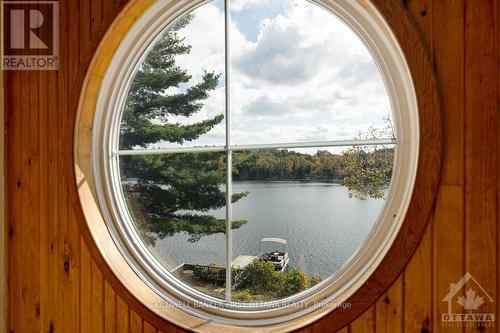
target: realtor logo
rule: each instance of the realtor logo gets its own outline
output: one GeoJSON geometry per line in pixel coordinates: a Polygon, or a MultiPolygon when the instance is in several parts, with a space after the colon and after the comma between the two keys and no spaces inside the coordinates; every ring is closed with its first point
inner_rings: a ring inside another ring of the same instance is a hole
{"type": "Polygon", "coordinates": [[[59,21],[59,5],[58,1],[2,1],[1,43],[2,51],[1,68],[5,70],[57,70],[59,65],[59,21]]]}
{"type": "Polygon", "coordinates": [[[471,274],[468,272],[456,283],[451,283],[449,293],[441,300],[448,303],[448,309],[447,313],[442,313],[442,326],[447,327],[459,326],[460,327],[494,327],[495,317],[495,313],[485,313],[481,310],[481,306],[485,304],[494,302],[493,298],[488,294],[471,274]]]}

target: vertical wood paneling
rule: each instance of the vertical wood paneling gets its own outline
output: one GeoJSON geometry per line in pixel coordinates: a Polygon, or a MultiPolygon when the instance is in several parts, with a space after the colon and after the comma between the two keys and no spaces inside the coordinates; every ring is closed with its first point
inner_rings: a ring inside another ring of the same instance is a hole
{"type": "Polygon", "coordinates": [[[80,332],[90,332],[91,326],[91,314],[90,310],[92,306],[91,289],[92,288],[91,267],[92,263],[89,251],[83,241],[81,242],[80,259],[80,293],[79,297],[80,309],[80,332]]]}
{"type": "Polygon", "coordinates": [[[42,321],[42,331],[49,332],[54,330],[54,326],[57,322],[59,330],[60,313],[61,311],[59,306],[60,302],[59,297],[60,293],[58,270],[56,269],[59,264],[58,256],[60,239],[60,233],[58,225],[59,218],[58,211],[58,198],[60,191],[58,184],[58,177],[52,176],[57,174],[58,144],[57,131],[56,131],[58,120],[57,108],[59,96],[57,93],[58,79],[56,72],[48,72],[48,110],[47,115],[48,121],[47,136],[42,140],[46,142],[48,153],[48,164],[47,169],[48,175],[44,175],[48,180],[48,188],[43,192],[47,199],[48,207],[48,256],[47,261],[48,279],[44,280],[44,285],[48,290],[47,299],[42,299],[42,304],[47,304],[47,308],[42,308],[42,313],[46,314],[48,322],[42,321]]]}
{"type": "MultiPolygon", "coordinates": [[[[433,307],[434,318],[430,318],[434,331],[459,332],[465,330],[459,327],[443,328],[440,321],[441,314],[446,311],[446,304],[440,300],[449,292],[449,284],[458,281],[464,273],[465,250],[469,252],[467,260],[468,270],[477,269],[482,276],[490,274],[488,285],[494,285],[494,280],[498,281],[498,259],[495,254],[498,248],[497,211],[499,203],[493,200],[494,188],[486,189],[487,183],[499,184],[495,179],[494,166],[498,171],[497,149],[486,142],[493,141],[498,143],[498,133],[494,132],[498,125],[493,106],[495,99],[498,107],[498,84],[493,84],[494,80],[498,80],[498,68],[493,65],[493,58],[498,62],[499,52],[493,41],[487,42],[494,36],[493,31],[498,30],[498,3],[475,1],[467,2],[467,21],[464,0],[442,1],[420,1],[410,0],[406,3],[429,46],[442,89],[444,120],[444,157],[441,183],[448,186],[441,186],[437,201],[436,210],[432,223],[404,275],[405,289],[405,331],[428,331],[429,327],[412,327],[415,320],[422,320],[422,316],[415,318],[409,315],[408,311],[425,313],[433,307]],[[420,303],[410,302],[412,298],[416,299],[420,296],[408,294],[408,281],[419,282],[419,276],[423,278],[424,288],[420,303]],[[429,276],[422,272],[428,264],[422,264],[422,252],[426,253],[425,258],[431,255],[433,271],[431,282],[424,280],[429,276]],[[464,223],[464,201],[468,206],[468,227],[464,223]],[[430,3],[432,12],[431,31],[425,17],[429,16],[430,3]],[[467,187],[464,191],[464,171],[467,167],[467,187]],[[468,87],[472,101],[468,100],[464,87],[468,87]],[[432,300],[427,299],[429,285],[432,290],[432,300]],[[464,155],[464,138],[467,134],[467,150],[464,155]],[[428,234],[432,234],[432,246],[429,247],[428,234]],[[467,120],[464,115],[465,102],[467,106],[467,120]],[[464,52],[469,61],[464,65],[464,52]],[[468,33],[464,31],[466,24],[468,33]],[[468,69],[471,73],[466,75],[468,69]]],[[[377,321],[382,320],[377,314],[377,321]]]]}
{"type": "Polygon", "coordinates": [[[130,310],[129,319],[130,317],[130,332],[142,332],[143,330],[143,320],[137,313],[132,310],[130,310]]]}
{"type": "Polygon", "coordinates": [[[92,261],[91,266],[91,306],[91,332],[96,333],[104,333],[104,287],[102,274],[94,261],[92,261]]]}
{"type": "MultiPolygon", "coordinates": [[[[403,329],[406,332],[429,332],[432,326],[433,314],[432,305],[432,257],[433,253],[432,242],[432,237],[434,220],[431,218],[430,222],[417,250],[404,272],[403,279],[404,304],[403,329]]],[[[428,0],[413,0],[408,2],[408,8],[416,23],[417,28],[421,30],[421,35],[427,47],[432,60],[432,56],[434,48],[433,41],[433,24],[434,10],[433,6],[436,1],[428,0]]]]}
{"type": "Polygon", "coordinates": [[[87,63],[88,59],[90,55],[89,49],[91,37],[91,16],[90,1],[81,0],[83,1],[79,1],[80,6],[79,7],[80,12],[79,19],[79,32],[81,41],[80,44],[81,49],[80,60],[80,66],[87,63]]]}
{"type": "Polygon", "coordinates": [[[69,77],[69,82],[74,82],[79,74],[80,53],[80,47],[81,43],[78,41],[80,33],[80,21],[81,19],[79,15],[80,7],[80,1],[68,1],[69,8],[68,10],[69,14],[68,18],[71,20],[72,24],[68,28],[69,41],[73,44],[68,51],[69,61],[68,65],[69,77]]]}
{"type": "MultiPolygon", "coordinates": [[[[441,87],[444,134],[444,149],[441,184],[450,185],[464,184],[464,57],[464,0],[454,0],[452,1],[433,1],[433,21],[432,46],[434,63],[441,87]]],[[[462,229],[461,225],[456,227],[462,229]]]]}
{"type": "Polygon", "coordinates": [[[24,78],[33,82],[35,84],[27,88],[27,94],[24,99],[22,121],[24,125],[22,128],[24,142],[24,148],[22,152],[22,171],[24,184],[22,194],[25,210],[23,215],[20,220],[22,233],[21,240],[21,246],[24,256],[21,267],[22,271],[30,272],[30,275],[24,277],[21,281],[21,312],[22,318],[20,328],[21,331],[39,331],[39,300],[40,282],[38,278],[40,273],[39,230],[39,208],[36,201],[39,196],[38,191],[39,187],[38,158],[38,145],[34,146],[38,139],[39,128],[38,123],[38,93],[37,89],[38,81],[38,76],[36,72],[31,71],[24,73],[24,78]],[[37,238],[32,236],[37,234],[37,238]]]}
{"type": "MultiPolygon", "coordinates": [[[[465,267],[490,295],[497,295],[498,232],[497,228],[498,208],[497,178],[498,174],[497,148],[498,105],[497,66],[497,40],[494,31],[497,31],[496,12],[499,2],[494,0],[475,1],[467,0],[465,4],[465,107],[466,121],[465,142],[466,152],[465,175],[465,267]]],[[[481,305],[481,313],[497,313],[497,301],[491,302],[485,300],[485,304],[481,305]]],[[[484,332],[495,332],[498,328],[485,328],[484,332]]],[[[477,330],[466,328],[466,333],[477,330]]]]}
{"type": "Polygon", "coordinates": [[[157,331],[157,329],[152,325],[149,322],[145,321],[143,323],[143,332],[146,333],[156,333],[157,331]]]}
{"type": "Polygon", "coordinates": [[[104,283],[104,322],[105,320],[104,327],[104,332],[116,332],[116,294],[110,284],[106,280],[104,283]]]}
{"type": "Polygon", "coordinates": [[[98,39],[99,35],[99,27],[101,26],[102,20],[102,9],[103,5],[102,2],[104,1],[97,0],[93,0],[95,1],[90,1],[91,25],[91,40],[95,41],[98,39]]]}
{"type": "Polygon", "coordinates": [[[443,327],[441,323],[441,315],[447,312],[447,303],[442,301],[449,291],[450,284],[460,279],[464,273],[464,188],[464,123],[464,16],[464,0],[436,1],[433,6],[433,57],[437,74],[442,88],[442,105],[444,133],[444,144],[442,178],[437,200],[433,224],[433,314],[434,318],[433,325],[434,332],[463,332],[463,327],[443,327]]]}
{"type": "MultiPolygon", "coordinates": [[[[500,108],[500,4],[497,3],[496,23],[497,39],[497,104],[500,108]]],[[[500,119],[497,119],[497,132],[498,136],[497,145],[497,168],[498,172],[497,177],[497,210],[500,203],[500,136],[500,119]]],[[[500,254],[497,257],[497,263],[496,267],[497,271],[497,294],[496,301],[500,303],[500,254]]],[[[500,212],[497,211],[497,236],[496,253],[499,254],[500,252],[500,212]]],[[[497,305],[497,325],[500,331],[500,325],[498,321],[500,317],[500,306],[497,305]]]]}
{"type": "MultiPolygon", "coordinates": [[[[39,308],[40,318],[40,331],[45,331],[49,326],[50,321],[48,309],[49,307],[49,289],[43,286],[49,279],[49,255],[50,249],[49,232],[50,228],[49,223],[49,212],[48,201],[39,200],[40,218],[40,274],[40,304],[39,308]]],[[[39,193],[40,197],[46,197],[49,195],[48,190],[48,180],[46,176],[48,172],[48,162],[49,158],[47,140],[48,135],[47,131],[48,123],[48,86],[49,82],[47,72],[41,72],[39,75],[39,122],[40,126],[39,139],[40,163],[40,172],[39,170],[40,182],[39,193]]]]}
{"type": "Polygon", "coordinates": [[[462,327],[442,327],[441,322],[441,318],[442,314],[447,312],[447,303],[441,300],[450,292],[450,283],[456,283],[465,274],[463,260],[464,262],[464,224],[463,185],[442,185],[439,190],[434,218],[434,237],[433,242],[434,250],[433,265],[434,269],[433,280],[434,290],[432,303],[434,304],[434,332],[463,332],[462,327]]]}
{"type": "MultiPolygon", "coordinates": [[[[56,72],[6,72],[8,105],[6,120],[7,137],[8,243],[9,329],[15,332],[157,332],[156,328],[144,320],[118,295],[104,278],[80,235],[78,225],[83,223],[74,189],[72,162],[73,126],[78,96],[87,65],[103,33],[126,1],[116,0],[60,0],[60,70],[56,72]]],[[[407,0],[407,7],[428,45],[442,89],[444,140],[444,155],[441,185],[433,218],[418,249],[405,271],[378,302],[341,332],[462,332],[462,328],[441,328],[440,317],[447,305],[441,301],[449,289],[449,284],[458,280],[468,270],[498,302],[500,295],[498,241],[500,234],[498,210],[500,135],[498,114],[500,75],[498,67],[500,61],[499,44],[498,1],[451,0],[447,1],[407,0]]],[[[481,310],[499,312],[497,303],[481,306],[481,310]]]]}
{"type": "Polygon", "coordinates": [[[117,328],[116,332],[119,333],[128,333],[129,331],[129,309],[127,305],[121,298],[117,296],[116,299],[116,308],[117,328]]]}
{"type": "Polygon", "coordinates": [[[14,330],[17,326],[20,318],[16,315],[19,313],[19,279],[17,279],[20,269],[19,263],[14,255],[20,251],[19,226],[18,218],[13,218],[21,215],[21,204],[20,200],[11,200],[19,197],[21,182],[21,175],[19,167],[21,156],[18,151],[18,147],[20,143],[21,134],[19,130],[21,112],[20,103],[14,100],[15,97],[14,92],[19,91],[21,87],[20,82],[20,76],[11,74],[6,76],[9,80],[10,85],[9,108],[7,128],[10,128],[10,138],[7,139],[8,151],[8,160],[7,171],[11,177],[7,177],[8,185],[8,197],[10,209],[8,209],[9,232],[8,230],[9,239],[8,243],[9,267],[8,285],[9,291],[9,309],[8,307],[10,330],[14,330]],[[17,297],[14,301],[13,297],[17,297]]]}
{"type": "Polygon", "coordinates": [[[354,321],[350,326],[350,332],[353,333],[374,333],[375,331],[375,327],[376,309],[375,307],[371,307],[371,308],[354,321]]]}
{"type": "Polygon", "coordinates": [[[429,225],[426,233],[420,243],[419,247],[407,267],[404,273],[404,332],[428,332],[432,324],[432,274],[431,270],[432,252],[432,239],[431,226],[429,225]]]}
{"type": "Polygon", "coordinates": [[[403,292],[403,276],[401,275],[393,284],[390,288],[376,303],[376,319],[375,332],[392,332],[397,333],[403,331],[403,321],[404,315],[403,311],[404,307],[403,292]]]}

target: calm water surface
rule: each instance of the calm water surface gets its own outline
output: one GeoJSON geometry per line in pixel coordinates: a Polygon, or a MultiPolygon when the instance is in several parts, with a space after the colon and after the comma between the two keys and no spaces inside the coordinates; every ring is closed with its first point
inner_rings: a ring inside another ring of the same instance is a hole
{"type": "MultiPolygon", "coordinates": [[[[259,251],[259,241],[265,237],[277,237],[289,240],[287,247],[291,264],[299,267],[310,275],[320,274],[324,278],[332,274],[348,261],[366,238],[378,216],[384,201],[379,199],[360,200],[348,197],[346,188],[337,184],[322,182],[281,181],[283,182],[234,182],[233,192],[249,191],[248,196],[233,204],[233,215],[235,220],[244,220],[248,222],[238,229],[233,230],[233,256],[244,255],[256,255],[259,251]]],[[[194,243],[188,241],[189,236],[183,233],[157,240],[151,251],[169,267],[173,268],[182,263],[211,264],[224,265],[225,257],[224,247],[225,235],[221,234],[206,236],[194,243]]],[[[210,213],[223,218],[225,213],[222,209],[210,213]]],[[[269,250],[281,246],[277,244],[265,248],[269,250]]]]}

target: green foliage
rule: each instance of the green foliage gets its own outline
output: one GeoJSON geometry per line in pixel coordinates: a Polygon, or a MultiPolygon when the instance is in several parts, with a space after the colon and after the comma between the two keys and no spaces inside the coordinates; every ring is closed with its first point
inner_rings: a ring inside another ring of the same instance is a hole
{"type": "Polygon", "coordinates": [[[200,265],[194,265],[193,268],[193,276],[201,279],[208,282],[224,282],[225,280],[225,269],[220,267],[218,267],[215,265],[204,266],[200,265]]]}
{"type": "MultiPolygon", "coordinates": [[[[343,183],[348,189],[350,197],[355,197],[359,199],[366,199],[367,197],[378,198],[383,198],[385,195],[385,189],[389,185],[392,175],[394,160],[394,148],[382,146],[357,146],[347,150],[343,154],[343,183]]],[[[394,137],[394,133],[390,119],[386,118],[386,126],[383,128],[378,128],[371,126],[367,132],[359,134],[359,139],[377,139],[381,138],[394,137]]]]}
{"type": "MultiPolygon", "coordinates": [[[[225,232],[225,221],[212,216],[209,211],[223,207],[226,202],[225,193],[222,189],[225,182],[225,162],[222,154],[202,153],[200,154],[180,154],[137,156],[125,156],[120,159],[124,192],[131,212],[144,240],[152,244],[157,237],[163,238],[183,231],[190,235],[190,241],[195,242],[205,235],[225,232]]],[[[190,117],[201,110],[204,101],[217,86],[221,75],[213,73],[204,73],[200,82],[190,84],[192,76],[176,65],[175,57],[190,52],[191,47],[184,44],[183,39],[178,36],[178,31],[187,25],[191,19],[191,15],[185,15],[158,39],[140,66],[131,84],[124,109],[121,126],[120,149],[144,148],[163,142],[180,143],[195,140],[223,121],[223,112],[211,118],[188,124],[182,124],[170,121],[172,116],[190,117]],[[168,89],[174,87],[181,88],[179,93],[169,93],[168,89]]],[[[238,192],[232,196],[233,203],[247,194],[238,192]]],[[[245,221],[232,221],[232,228],[239,228],[245,221]]]]}
{"type": "Polygon", "coordinates": [[[359,146],[348,149],[342,155],[332,154],[327,151],[319,151],[314,155],[300,153],[292,151],[275,149],[235,152],[233,156],[233,180],[321,180],[338,181],[348,188],[349,196],[360,199],[373,198],[383,198],[387,187],[391,180],[394,155],[394,149],[386,147],[368,147],[359,146]]]}
{"type": "Polygon", "coordinates": [[[183,125],[169,122],[169,116],[183,116],[188,117],[201,110],[203,106],[202,101],[208,97],[210,92],[217,87],[220,74],[210,73],[204,73],[201,81],[186,88],[184,92],[171,94],[167,93],[167,89],[188,84],[192,77],[184,70],[175,65],[175,57],[190,52],[190,46],[186,46],[178,35],[178,31],[187,25],[191,19],[190,14],[182,18],[158,39],[140,66],[131,84],[124,110],[121,129],[120,143],[121,149],[129,149],[136,146],[146,147],[150,144],[165,141],[179,143],[196,139],[201,135],[206,133],[223,120],[223,113],[208,119],[188,125],[183,125]]]}
{"type": "Polygon", "coordinates": [[[297,268],[292,267],[285,271],[276,271],[273,263],[256,260],[253,260],[248,266],[236,273],[238,284],[233,296],[235,300],[246,301],[253,301],[269,299],[284,298],[305,290],[320,282],[321,278],[318,276],[310,278],[304,272],[297,268]]]}
{"type": "Polygon", "coordinates": [[[384,190],[389,184],[391,179],[394,157],[394,149],[390,148],[376,149],[370,152],[365,150],[361,147],[355,147],[344,152],[343,157],[344,162],[342,174],[344,174],[343,183],[348,189],[350,197],[355,197],[359,199],[366,199],[367,197],[378,198],[383,198],[385,194],[384,190]]]}
{"type": "Polygon", "coordinates": [[[331,180],[340,178],[341,156],[332,154],[327,151],[320,151],[313,155],[306,154],[280,149],[267,149],[263,150],[234,152],[233,156],[233,175],[235,180],[311,180],[326,179],[331,180]]]}
{"type": "Polygon", "coordinates": [[[281,290],[283,281],[283,275],[276,271],[273,263],[255,260],[244,268],[239,277],[240,289],[246,289],[251,293],[256,294],[269,293],[273,294],[281,290]]]}

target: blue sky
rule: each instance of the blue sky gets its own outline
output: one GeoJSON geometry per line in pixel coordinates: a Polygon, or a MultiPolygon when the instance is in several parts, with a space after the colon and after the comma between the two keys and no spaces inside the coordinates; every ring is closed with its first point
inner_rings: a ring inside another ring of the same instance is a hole
{"type": "MultiPolygon", "coordinates": [[[[247,144],[352,139],[371,125],[383,126],[383,118],[390,114],[389,100],[377,68],[367,49],[355,34],[336,17],[319,6],[304,0],[231,0],[231,83],[232,143],[237,144],[247,144]]],[[[177,64],[193,75],[190,85],[198,82],[205,70],[224,74],[224,22],[222,1],[218,0],[201,6],[193,11],[194,19],[179,33],[192,48],[190,54],[179,56],[176,60],[177,64]]],[[[224,112],[224,76],[219,87],[213,91],[200,112],[188,119],[179,117],[169,119],[170,122],[193,123],[224,112]]],[[[223,123],[197,140],[184,145],[223,145],[225,128],[223,123]]],[[[175,93],[176,89],[171,88],[167,93],[175,93]]]]}

